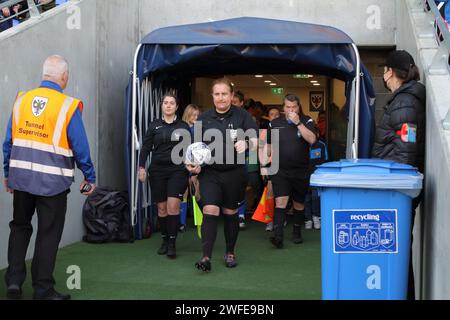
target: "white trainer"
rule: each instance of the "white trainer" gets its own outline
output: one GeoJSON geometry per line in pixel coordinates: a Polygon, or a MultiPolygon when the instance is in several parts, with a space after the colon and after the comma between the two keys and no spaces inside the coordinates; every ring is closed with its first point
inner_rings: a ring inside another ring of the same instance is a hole
{"type": "Polygon", "coordinates": [[[239,228],[242,230],[246,228],[245,218],[243,217],[239,217],[239,228]]]}
{"type": "Polygon", "coordinates": [[[314,228],[318,230],[321,229],[321,224],[320,217],[314,216],[313,217],[314,228]]]}
{"type": "Polygon", "coordinates": [[[313,221],[309,220],[305,222],[305,229],[312,229],[313,223],[313,221]]]}

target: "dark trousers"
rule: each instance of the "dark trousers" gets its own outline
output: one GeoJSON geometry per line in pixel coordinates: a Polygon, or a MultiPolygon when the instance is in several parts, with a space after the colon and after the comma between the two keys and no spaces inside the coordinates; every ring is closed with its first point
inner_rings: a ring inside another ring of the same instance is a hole
{"type": "Polygon", "coordinates": [[[248,175],[248,186],[252,187],[253,197],[253,203],[249,204],[252,210],[256,209],[262,195],[264,187],[262,179],[260,174],[258,170],[257,172],[249,172],[248,175]]]}
{"type": "Polygon", "coordinates": [[[42,197],[19,191],[14,191],[13,210],[13,219],[10,223],[10,233],[8,251],[8,267],[5,277],[6,285],[15,284],[22,286],[25,280],[26,274],[25,258],[33,230],[31,222],[35,211],[37,211],[37,234],[34,253],[31,270],[32,276],[32,283],[35,293],[39,294],[43,294],[48,290],[53,288],[55,283],[53,276],[57,253],[63,230],[67,205],[67,191],[52,197],[42,197]]]}
{"type": "Polygon", "coordinates": [[[320,199],[319,195],[318,190],[314,188],[310,188],[307,193],[305,197],[305,204],[304,202],[305,208],[305,220],[307,221],[311,221],[313,216],[320,217],[321,214],[320,209],[320,199]]]}

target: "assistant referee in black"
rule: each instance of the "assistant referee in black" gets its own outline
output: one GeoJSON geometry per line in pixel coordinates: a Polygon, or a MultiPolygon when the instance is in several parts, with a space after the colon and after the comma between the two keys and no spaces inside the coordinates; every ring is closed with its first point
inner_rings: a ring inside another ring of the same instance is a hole
{"type": "Polygon", "coordinates": [[[139,181],[144,182],[147,175],[145,167],[148,156],[152,152],[151,162],[149,168],[149,174],[152,199],[158,205],[158,216],[162,239],[163,240],[161,246],[157,252],[160,255],[166,255],[171,259],[176,258],[176,241],[178,228],[180,204],[188,184],[188,174],[183,163],[177,164],[172,160],[172,150],[187,134],[190,140],[189,126],[182,119],[177,117],[176,112],[178,108],[178,104],[177,97],[172,94],[167,94],[163,97],[162,106],[162,117],[153,121],[149,126],[145,136],[141,152],[139,158],[139,181]]]}
{"type": "MultiPolygon", "coordinates": [[[[284,115],[271,121],[269,125],[267,136],[267,142],[268,146],[267,150],[271,150],[273,145],[278,144],[279,160],[279,171],[271,177],[276,205],[273,224],[273,235],[270,239],[273,245],[277,248],[283,248],[283,232],[286,210],[289,199],[292,198],[293,202],[293,214],[294,218],[293,237],[293,242],[297,244],[303,242],[301,231],[304,220],[304,199],[309,187],[309,180],[310,176],[309,167],[309,149],[311,144],[315,143],[316,137],[314,121],[309,117],[303,114],[298,96],[291,94],[287,94],[284,99],[284,115]],[[272,140],[272,131],[278,130],[279,134],[279,141],[272,140]]],[[[273,160],[278,157],[272,157],[273,160]]]]}
{"type": "MultiPolygon", "coordinates": [[[[241,108],[232,106],[233,87],[230,81],[225,78],[214,80],[212,87],[212,92],[214,108],[200,115],[198,121],[202,127],[202,141],[211,146],[217,146],[212,151],[212,162],[203,167],[187,165],[188,170],[194,174],[199,174],[200,191],[203,203],[203,221],[201,229],[203,257],[195,265],[198,269],[206,272],[211,270],[211,261],[213,248],[216,237],[219,216],[222,211],[224,218],[224,230],[226,245],[224,260],[226,267],[231,268],[236,266],[235,249],[239,231],[239,218],[237,213],[240,202],[245,198],[245,192],[248,180],[245,165],[245,153],[246,149],[257,150],[257,126],[248,112],[241,108]],[[239,132],[249,131],[254,133],[253,137],[245,139],[239,132]],[[220,133],[220,137],[213,138],[214,133],[220,133]]],[[[197,131],[193,138],[197,138],[197,131]]]]}

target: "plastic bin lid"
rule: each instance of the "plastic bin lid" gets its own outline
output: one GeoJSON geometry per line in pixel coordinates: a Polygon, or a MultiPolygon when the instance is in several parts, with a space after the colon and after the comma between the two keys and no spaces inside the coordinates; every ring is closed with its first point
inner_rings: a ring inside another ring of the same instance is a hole
{"type": "Polygon", "coordinates": [[[418,196],[422,188],[423,176],[415,167],[409,165],[397,163],[389,160],[367,159],[358,159],[356,160],[343,160],[336,162],[330,162],[319,166],[311,177],[310,185],[317,187],[329,187],[354,188],[392,190],[402,192],[414,198],[418,196]]]}

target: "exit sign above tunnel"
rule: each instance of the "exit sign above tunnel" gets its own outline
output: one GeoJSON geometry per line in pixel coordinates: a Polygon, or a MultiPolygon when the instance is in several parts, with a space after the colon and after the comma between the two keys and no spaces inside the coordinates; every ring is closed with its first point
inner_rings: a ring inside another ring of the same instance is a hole
{"type": "Polygon", "coordinates": [[[271,90],[272,94],[277,95],[282,95],[284,92],[284,88],[271,88],[271,90]]]}

